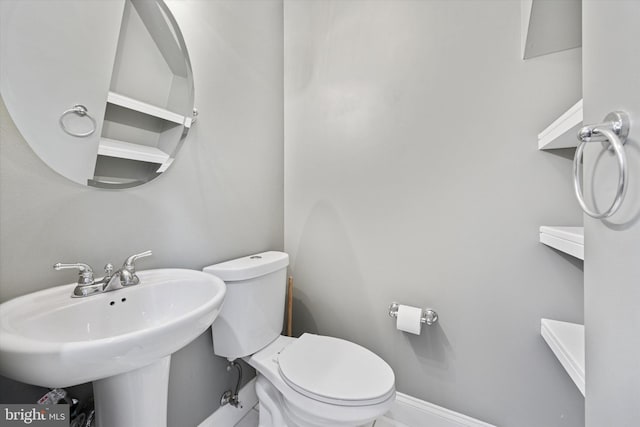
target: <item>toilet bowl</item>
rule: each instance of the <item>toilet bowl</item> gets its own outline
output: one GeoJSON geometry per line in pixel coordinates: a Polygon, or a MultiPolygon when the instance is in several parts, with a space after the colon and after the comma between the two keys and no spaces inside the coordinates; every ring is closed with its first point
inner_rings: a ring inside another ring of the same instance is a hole
{"type": "Polygon", "coordinates": [[[298,338],[281,336],[284,306],[288,255],[281,252],[266,252],[206,267],[204,271],[220,277],[227,285],[226,299],[221,312],[212,327],[214,352],[231,360],[242,358],[257,370],[256,390],[259,402],[259,427],[352,427],[367,424],[388,411],[395,399],[395,377],[392,369],[384,360],[366,348],[343,339],[306,333],[298,338]]]}

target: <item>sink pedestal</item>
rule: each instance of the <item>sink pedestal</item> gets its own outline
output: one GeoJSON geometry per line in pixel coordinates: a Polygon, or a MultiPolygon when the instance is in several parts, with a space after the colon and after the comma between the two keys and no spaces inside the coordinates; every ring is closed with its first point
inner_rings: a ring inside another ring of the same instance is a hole
{"type": "Polygon", "coordinates": [[[96,419],[96,425],[100,427],[121,427],[125,426],[148,427],[167,427],[167,407],[169,372],[171,356],[167,356],[152,364],[132,371],[93,382],[96,419]]]}

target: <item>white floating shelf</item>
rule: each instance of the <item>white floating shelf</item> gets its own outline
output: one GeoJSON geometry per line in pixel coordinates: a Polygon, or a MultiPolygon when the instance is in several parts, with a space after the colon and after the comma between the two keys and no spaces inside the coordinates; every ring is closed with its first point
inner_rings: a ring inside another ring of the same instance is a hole
{"type": "Polygon", "coordinates": [[[562,227],[540,226],[540,242],[546,245],[573,256],[584,261],[584,227],[562,227]]]}
{"type": "Polygon", "coordinates": [[[585,395],[585,334],[584,325],[547,319],[541,319],[541,334],[544,339],[569,375],[582,394],[585,395]]]}
{"type": "Polygon", "coordinates": [[[583,122],[583,101],[582,99],[574,105],[551,124],[538,135],[538,149],[543,150],[565,148],[576,147],[578,142],[577,133],[583,122]]]}
{"type": "Polygon", "coordinates": [[[559,51],[580,47],[582,42],[582,5],[581,0],[556,0],[552,1],[546,0],[521,0],[521,43],[523,60],[559,51]]]}
{"type": "Polygon", "coordinates": [[[105,138],[101,138],[98,148],[98,154],[100,155],[140,161],[163,164],[168,160],[170,156],[157,148],[143,145],[136,144],[105,138]]]}
{"type": "Polygon", "coordinates": [[[146,114],[179,124],[189,128],[192,122],[192,118],[181,115],[160,107],[150,104],[110,91],[107,97],[107,102],[116,105],[127,108],[131,110],[138,111],[146,114]]]}

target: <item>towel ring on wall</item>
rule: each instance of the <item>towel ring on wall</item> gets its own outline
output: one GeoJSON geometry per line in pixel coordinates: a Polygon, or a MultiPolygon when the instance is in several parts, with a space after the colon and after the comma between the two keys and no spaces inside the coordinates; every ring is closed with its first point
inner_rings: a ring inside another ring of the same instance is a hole
{"type": "Polygon", "coordinates": [[[618,111],[607,114],[604,123],[582,127],[579,132],[577,137],[581,141],[576,149],[575,156],[573,162],[573,172],[574,188],[576,196],[581,207],[586,214],[594,218],[599,219],[607,218],[615,213],[619,208],[626,194],[628,179],[628,175],[626,154],[623,146],[626,142],[629,131],[630,124],[628,114],[622,111],[618,111]],[[579,176],[579,168],[583,153],[586,143],[600,141],[604,147],[615,152],[619,169],[619,176],[615,198],[610,207],[605,211],[601,213],[591,210],[586,204],[583,197],[583,192],[579,176]]]}
{"type": "Polygon", "coordinates": [[[77,137],[86,137],[94,133],[96,129],[96,122],[94,118],[88,114],[88,110],[85,106],[80,104],[76,104],[71,108],[63,112],[59,120],[59,123],[64,132],[72,136],[77,137]],[[64,117],[72,113],[76,114],[82,117],[87,117],[92,123],[93,127],[90,131],[82,133],[75,133],[67,129],[63,121],[64,117]]]}

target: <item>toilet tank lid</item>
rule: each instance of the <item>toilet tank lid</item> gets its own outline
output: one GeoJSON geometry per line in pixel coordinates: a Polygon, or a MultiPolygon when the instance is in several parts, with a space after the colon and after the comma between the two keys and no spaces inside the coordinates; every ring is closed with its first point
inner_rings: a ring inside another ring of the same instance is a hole
{"type": "Polygon", "coordinates": [[[288,254],[276,251],[269,251],[244,257],[205,267],[203,271],[214,275],[227,282],[246,280],[268,274],[288,266],[289,262],[288,254]]]}

